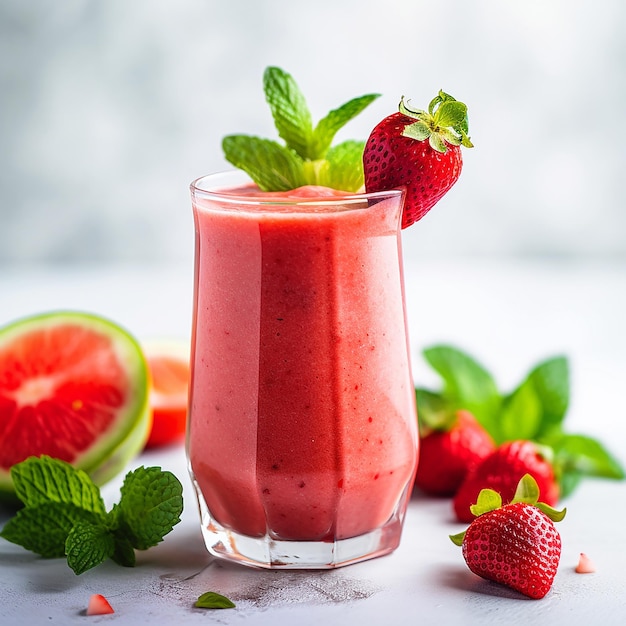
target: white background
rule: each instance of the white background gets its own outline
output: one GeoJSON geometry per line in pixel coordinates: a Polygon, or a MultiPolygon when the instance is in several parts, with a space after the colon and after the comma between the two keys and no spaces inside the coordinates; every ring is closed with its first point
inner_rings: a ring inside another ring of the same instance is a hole
{"type": "Polygon", "coordinates": [[[313,3],[294,0],[108,0],[104,2],[81,0],[2,0],[0,16],[0,266],[84,262],[106,263],[191,264],[193,236],[187,184],[195,177],[227,167],[219,145],[224,134],[240,132],[276,137],[262,91],[262,72],[267,65],[279,65],[293,74],[307,96],[315,119],[354,96],[376,91],[384,95],[347,127],[341,138],[364,138],[378,121],[395,109],[401,94],[423,107],[441,87],[469,105],[473,150],[465,152],[465,168],[460,182],[429,216],[405,234],[405,254],[413,258],[461,255],[545,257],[579,261],[597,257],[610,261],[626,257],[626,215],[622,198],[626,137],[623,120],[626,5],[620,0],[438,0],[317,0],[313,3]]]}

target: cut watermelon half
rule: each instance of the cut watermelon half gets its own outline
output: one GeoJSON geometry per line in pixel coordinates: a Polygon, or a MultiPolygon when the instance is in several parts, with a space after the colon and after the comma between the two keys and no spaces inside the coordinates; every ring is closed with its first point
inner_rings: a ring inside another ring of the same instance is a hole
{"type": "Polygon", "coordinates": [[[150,430],[147,365],[140,346],[130,334],[113,322],[92,314],[70,311],[60,311],[20,319],[0,329],[0,497],[12,498],[14,491],[10,473],[11,466],[31,456],[47,455],[64,460],[86,471],[98,485],[103,484],[121,471],[131,458],[142,450],[150,430]]]}

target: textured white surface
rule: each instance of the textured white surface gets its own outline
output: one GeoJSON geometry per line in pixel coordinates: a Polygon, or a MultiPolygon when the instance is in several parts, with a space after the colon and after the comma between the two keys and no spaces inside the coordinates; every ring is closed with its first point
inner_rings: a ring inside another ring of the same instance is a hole
{"type": "MultiPolygon", "coordinates": [[[[475,624],[622,624],[626,615],[626,572],[623,565],[623,521],[626,510],[626,483],[587,480],[567,502],[568,516],[559,526],[563,541],[563,554],[552,592],[541,601],[532,601],[478,578],[467,570],[459,550],[447,537],[463,527],[452,522],[450,503],[416,495],[409,508],[402,545],[393,555],[331,572],[264,572],[213,562],[204,549],[182,450],[181,446],[144,454],[129,465],[160,465],[175,472],[183,481],[187,501],[183,519],[162,544],[138,556],[138,566],[129,570],[108,562],[78,577],[60,560],[44,560],[0,539],[0,624],[85,624],[84,610],[91,593],[103,593],[117,612],[92,621],[133,625],[198,624],[311,624],[452,623],[475,624]],[[191,605],[206,590],[220,591],[237,601],[237,609],[209,614],[191,605]],[[580,552],[586,552],[597,566],[597,573],[582,575],[573,572],[580,552]]],[[[503,386],[513,385],[537,360],[560,352],[570,356],[573,378],[569,429],[597,436],[626,464],[623,388],[626,377],[626,338],[621,324],[626,312],[626,266],[492,265],[469,261],[462,263],[410,265],[406,268],[407,295],[417,381],[427,383],[429,375],[418,356],[423,347],[442,340],[466,348],[498,375],[503,386]]],[[[53,308],[89,309],[116,319],[140,338],[189,335],[191,308],[191,268],[150,269],[133,268],[85,269],[62,272],[16,272],[0,274],[0,321],[53,308]]],[[[121,477],[104,488],[109,505],[118,499],[121,477]]],[[[0,510],[0,524],[8,519],[8,512],[0,510]]]]}

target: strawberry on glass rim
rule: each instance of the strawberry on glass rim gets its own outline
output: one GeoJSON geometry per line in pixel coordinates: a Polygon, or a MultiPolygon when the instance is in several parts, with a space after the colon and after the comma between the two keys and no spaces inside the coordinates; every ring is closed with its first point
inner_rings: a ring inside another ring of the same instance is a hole
{"type": "Polygon", "coordinates": [[[375,127],[365,145],[363,159],[365,185],[367,193],[401,188],[406,188],[406,198],[402,224],[402,228],[406,228],[423,217],[458,180],[462,167],[461,145],[467,148],[474,147],[468,136],[468,118],[466,105],[440,90],[438,95],[431,100],[427,111],[410,109],[402,98],[399,105],[399,111],[385,118],[375,127]]]}

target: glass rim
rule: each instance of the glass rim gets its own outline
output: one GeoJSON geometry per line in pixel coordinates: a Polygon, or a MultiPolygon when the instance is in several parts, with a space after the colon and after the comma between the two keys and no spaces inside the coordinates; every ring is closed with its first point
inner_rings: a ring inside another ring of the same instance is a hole
{"type": "Polygon", "coordinates": [[[212,200],[230,204],[253,206],[266,206],[270,205],[289,206],[333,205],[360,204],[366,201],[401,197],[406,191],[402,188],[374,192],[340,192],[342,195],[313,197],[270,197],[265,199],[261,196],[251,196],[246,194],[229,192],[229,187],[239,187],[249,183],[253,185],[253,181],[243,170],[224,170],[198,177],[191,182],[190,189],[193,196],[197,195],[205,200],[212,200]],[[224,181],[221,187],[215,184],[210,188],[201,184],[209,180],[214,181],[224,181]]]}

